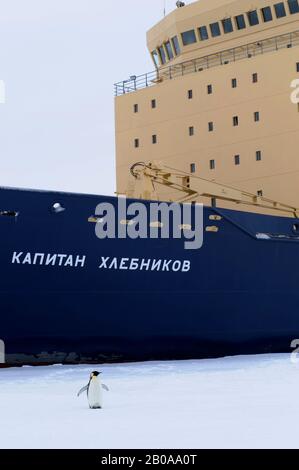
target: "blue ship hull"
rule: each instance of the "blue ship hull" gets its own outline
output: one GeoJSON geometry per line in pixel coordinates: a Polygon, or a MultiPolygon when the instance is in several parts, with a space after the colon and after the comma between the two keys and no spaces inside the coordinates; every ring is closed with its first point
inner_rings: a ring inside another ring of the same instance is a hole
{"type": "Polygon", "coordinates": [[[224,355],[291,351],[290,342],[299,337],[299,240],[296,230],[297,219],[204,207],[204,226],[218,225],[219,232],[204,232],[204,246],[199,250],[185,250],[183,240],[132,240],[128,239],[100,240],[95,235],[95,224],[88,222],[100,202],[117,203],[117,198],[2,188],[0,192],[0,302],[1,308],[0,339],[5,340],[7,364],[61,363],[216,357],[224,355]],[[144,266],[135,270],[120,269],[121,260],[175,260],[190,263],[190,270],[150,270],[144,266]],[[102,258],[118,261],[110,268],[101,267],[102,258]],[[51,209],[56,202],[66,209],[63,213],[54,213],[51,209]],[[222,220],[211,222],[210,215],[220,215],[222,220]]]}

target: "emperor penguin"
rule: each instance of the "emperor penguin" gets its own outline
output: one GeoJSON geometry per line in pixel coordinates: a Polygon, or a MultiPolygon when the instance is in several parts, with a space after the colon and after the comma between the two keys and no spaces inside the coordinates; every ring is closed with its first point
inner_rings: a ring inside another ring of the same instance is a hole
{"type": "Polygon", "coordinates": [[[88,401],[90,409],[101,409],[103,406],[102,388],[107,391],[109,391],[109,389],[106,385],[101,383],[100,376],[101,372],[95,371],[91,373],[89,383],[78,392],[77,396],[79,397],[82,393],[87,392],[88,401]]]}

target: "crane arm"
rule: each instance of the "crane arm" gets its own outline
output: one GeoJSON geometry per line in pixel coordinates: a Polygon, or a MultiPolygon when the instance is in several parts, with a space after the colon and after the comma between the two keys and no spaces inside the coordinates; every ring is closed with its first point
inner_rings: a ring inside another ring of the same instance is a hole
{"type": "Polygon", "coordinates": [[[128,197],[139,199],[152,200],[159,200],[157,189],[158,186],[165,186],[182,194],[174,201],[179,203],[198,202],[199,197],[207,197],[212,199],[232,202],[236,204],[241,204],[279,211],[291,214],[298,219],[299,213],[299,209],[295,207],[267,198],[260,196],[213,181],[207,180],[194,175],[167,166],[160,162],[138,162],[131,167],[131,173],[136,181],[127,193],[128,197]]]}

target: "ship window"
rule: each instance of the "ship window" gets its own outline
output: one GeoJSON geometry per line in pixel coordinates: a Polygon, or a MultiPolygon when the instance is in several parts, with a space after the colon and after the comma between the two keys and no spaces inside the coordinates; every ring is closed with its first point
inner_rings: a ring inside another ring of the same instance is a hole
{"type": "Polygon", "coordinates": [[[233,126],[235,126],[235,127],[239,125],[239,120],[238,116],[234,116],[233,119],[233,126]]]}
{"type": "Polygon", "coordinates": [[[165,43],[165,47],[167,54],[169,60],[170,60],[174,59],[174,55],[172,49],[170,41],[168,41],[165,43]]]}
{"type": "Polygon", "coordinates": [[[212,36],[215,37],[219,36],[221,35],[220,26],[219,28],[219,23],[217,22],[210,24],[210,28],[212,36]]]}
{"type": "Polygon", "coordinates": [[[227,19],[222,20],[222,22],[224,33],[228,33],[233,32],[233,27],[231,18],[227,18],[227,19]]]}
{"type": "Polygon", "coordinates": [[[202,41],[210,39],[209,38],[207,28],[206,26],[202,26],[198,28],[200,38],[202,41]]]}
{"type": "Polygon", "coordinates": [[[181,51],[180,52],[180,47],[179,43],[178,38],[177,36],[174,36],[171,41],[172,41],[172,44],[176,55],[179,55],[181,51]]]}
{"type": "Polygon", "coordinates": [[[188,99],[193,99],[193,90],[188,90],[188,99]]]}
{"type": "Polygon", "coordinates": [[[158,48],[160,59],[162,64],[165,64],[166,62],[166,54],[163,46],[162,46],[158,48]]]}
{"type": "Polygon", "coordinates": [[[196,171],[196,165],[197,164],[193,163],[190,165],[190,173],[195,173],[196,171]]]}
{"type": "Polygon", "coordinates": [[[257,193],[258,198],[259,197],[263,197],[263,190],[258,190],[257,193]]]}
{"type": "Polygon", "coordinates": [[[210,83],[207,87],[207,92],[208,94],[212,94],[213,92],[213,88],[211,84],[210,83]]]}
{"type": "Polygon", "coordinates": [[[276,15],[276,16],[278,19],[286,16],[286,12],[285,7],[283,2],[282,2],[275,4],[274,7],[276,15]]]}
{"type": "Polygon", "coordinates": [[[296,65],[296,71],[299,72],[299,62],[297,62],[296,65]]]}
{"type": "Polygon", "coordinates": [[[260,120],[260,113],[259,112],[255,112],[254,115],[254,120],[255,122],[259,122],[260,120]]]}
{"type": "Polygon", "coordinates": [[[134,104],[134,113],[138,113],[139,109],[138,104],[134,104]]]}
{"type": "Polygon", "coordinates": [[[152,144],[157,144],[157,135],[152,135],[152,144]]]}
{"type": "Polygon", "coordinates": [[[216,160],[210,160],[210,170],[214,170],[216,166],[215,161],[216,160]]]}
{"type": "Polygon", "coordinates": [[[255,10],[247,13],[248,19],[250,26],[258,25],[259,24],[258,13],[257,15],[257,10],[255,10]]]}
{"type": "Polygon", "coordinates": [[[291,14],[294,14],[299,12],[299,9],[298,0],[288,0],[289,9],[291,14]]]}
{"type": "Polygon", "coordinates": [[[134,140],[134,146],[135,148],[139,148],[140,143],[138,138],[137,138],[135,139],[134,140]]]}
{"type": "Polygon", "coordinates": [[[256,161],[261,161],[262,159],[262,154],[260,150],[259,150],[257,151],[256,152],[256,161]]]}
{"type": "Polygon", "coordinates": [[[159,67],[159,63],[158,52],[155,50],[154,50],[151,55],[152,55],[152,57],[154,61],[156,67],[159,67]]]}
{"type": "Polygon", "coordinates": [[[235,17],[236,24],[239,31],[240,30],[246,28],[245,18],[243,14],[241,15],[239,15],[235,17]]]}
{"type": "Polygon", "coordinates": [[[267,22],[273,20],[272,11],[271,12],[271,7],[265,7],[261,9],[264,22],[267,22]]]}
{"type": "Polygon", "coordinates": [[[235,165],[240,165],[240,155],[235,155],[234,159],[235,163],[235,165]]]}
{"type": "Polygon", "coordinates": [[[235,78],[233,78],[231,84],[232,82],[232,88],[237,88],[237,79],[235,78]]]}
{"type": "Polygon", "coordinates": [[[189,136],[194,136],[194,128],[195,127],[191,126],[189,128],[189,136]]]}
{"type": "Polygon", "coordinates": [[[184,32],[181,34],[184,47],[185,46],[192,44],[196,42],[196,37],[195,32],[194,30],[191,30],[184,32]]]}
{"type": "Polygon", "coordinates": [[[151,108],[154,109],[156,108],[156,101],[157,100],[153,99],[151,101],[151,108]]]}
{"type": "Polygon", "coordinates": [[[253,83],[257,83],[258,81],[258,75],[259,74],[256,73],[252,74],[252,81],[253,83]]]}
{"type": "Polygon", "coordinates": [[[212,132],[214,129],[214,123],[213,122],[209,122],[208,124],[208,128],[209,132],[212,132]]]}

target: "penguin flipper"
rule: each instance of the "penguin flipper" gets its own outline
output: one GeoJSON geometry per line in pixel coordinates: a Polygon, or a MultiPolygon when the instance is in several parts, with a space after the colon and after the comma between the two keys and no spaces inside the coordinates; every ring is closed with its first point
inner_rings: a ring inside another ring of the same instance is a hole
{"type": "Polygon", "coordinates": [[[105,391],[109,391],[109,389],[107,385],[103,384],[102,383],[102,387],[105,391]]]}
{"type": "Polygon", "coordinates": [[[83,393],[88,390],[88,385],[87,385],[84,387],[78,392],[77,397],[78,397],[83,393]]]}

